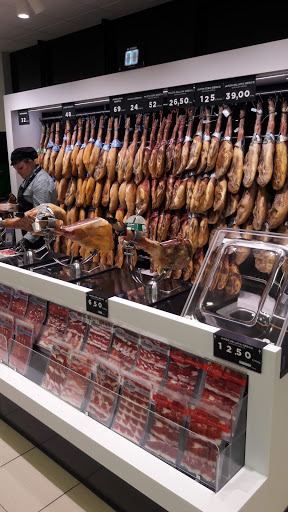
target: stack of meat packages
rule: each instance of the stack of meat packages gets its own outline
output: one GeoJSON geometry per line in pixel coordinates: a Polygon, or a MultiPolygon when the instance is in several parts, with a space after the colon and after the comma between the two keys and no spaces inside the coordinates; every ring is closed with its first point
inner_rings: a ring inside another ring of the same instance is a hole
{"type": "Polygon", "coordinates": [[[8,363],[8,354],[9,356],[9,365],[16,369],[23,374],[25,373],[30,359],[31,351],[35,338],[46,318],[46,301],[30,296],[23,291],[1,286],[0,289],[0,335],[1,359],[8,363]]]}
{"type": "MultiPolygon", "coordinates": [[[[189,239],[193,247],[193,256],[187,269],[172,271],[172,277],[194,281],[217,226],[287,233],[286,219],[288,210],[287,171],[287,100],[277,102],[270,97],[263,107],[259,101],[256,108],[251,108],[253,104],[229,106],[223,105],[169,112],[164,116],[162,111],[156,114],[109,118],[102,115],[79,118],[74,126],[67,120],[61,147],[60,142],[60,123],[43,124],[39,153],[39,162],[50,175],[55,177],[58,194],[58,204],[68,212],[68,224],[85,218],[113,216],[122,221],[136,213],[145,216],[148,238],[161,242],[180,236],[189,239]]],[[[121,267],[123,263],[123,250],[115,235],[115,248],[106,255],[100,253],[94,260],[121,267]]],[[[89,254],[71,241],[66,243],[58,238],[55,248],[69,254],[86,256],[89,254]]],[[[231,275],[244,259],[231,254],[228,263],[231,275]]],[[[151,259],[151,270],[161,272],[151,259]]],[[[267,272],[265,265],[257,262],[261,272],[267,272]]],[[[227,286],[228,293],[233,293],[233,287],[227,286]]]]}

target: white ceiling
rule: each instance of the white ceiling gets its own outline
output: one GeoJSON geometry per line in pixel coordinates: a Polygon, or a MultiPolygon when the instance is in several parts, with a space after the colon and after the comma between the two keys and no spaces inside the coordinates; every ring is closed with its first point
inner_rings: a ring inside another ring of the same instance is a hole
{"type": "Polygon", "coordinates": [[[37,44],[37,40],[49,40],[99,24],[103,18],[111,20],[115,19],[165,3],[170,0],[40,0],[45,7],[45,11],[35,15],[30,7],[30,19],[21,19],[17,17],[16,10],[16,0],[0,0],[0,52],[12,52],[18,50],[37,44]]]}

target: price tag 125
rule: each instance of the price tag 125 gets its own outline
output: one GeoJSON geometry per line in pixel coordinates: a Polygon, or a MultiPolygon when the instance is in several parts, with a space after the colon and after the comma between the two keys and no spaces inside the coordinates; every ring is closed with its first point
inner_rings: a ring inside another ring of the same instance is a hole
{"type": "Polygon", "coordinates": [[[223,84],[220,80],[218,81],[201,83],[195,84],[195,102],[196,106],[205,106],[217,104],[221,104],[223,101],[223,84]]]}
{"type": "Polygon", "coordinates": [[[194,100],[194,85],[188,85],[186,86],[181,86],[170,88],[168,90],[168,105],[167,105],[169,109],[182,108],[189,108],[193,106],[194,100]]]}

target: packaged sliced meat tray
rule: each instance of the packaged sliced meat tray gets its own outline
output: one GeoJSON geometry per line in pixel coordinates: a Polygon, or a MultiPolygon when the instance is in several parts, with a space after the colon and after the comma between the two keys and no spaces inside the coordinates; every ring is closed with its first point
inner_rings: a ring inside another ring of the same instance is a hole
{"type": "Polygon", "coordinates": [[[126,373],[121,377],[123,377],[120,396],[119,396],[117,409],[113,421],[112,429],[116,432],[128,439],[139,445],[144,437],[149,414],[152,393],[153,391],[151,385],[147,379],[147,374],[143,372],[141,376],[141,374],[136,376],[133,374],[126,373]]]}
{"type": "Polygon", "coordinates": [[[12,294],[12,298],[10,306],[10,313],[16,314],[19,317],[24,317],[26,313],[28,304],[28,294],[22,291],[14,290],[13,290],[12,294]]]}
{"type": "Polygon", "coordinates": [[[7,313],[2,310],[0,310],[0,334],[1,336],[2,334],[5,339],[3,342],[2,347],[0,351],[0,359],[5,362],[8,363],[8,354],[10,347],[11,341],[13,337],[14,333],[14,322],[15,324],[14,316],[7,313]]]}
{"type": "Polygon", "coordinates": [[[109,359],[113,358],[114,363],[119,365],[120,367],[124,365],[126,367],[132,368],[136,360],[138,350],[139,336],[138,334],[123,328],[119,327],[114,327],[114,330],[111,344],[108,356],[109,359]]]}
{"type": "Polygon", "coordinates": [[[13,290],[10,288],[3,285],[0,285],[0,309],[8,311],[10,308],[12,298],[12,294],[13,290]]]}
{"type": "Polygon", "coordinates": [[[81,350],[84,343],[85,338],[89,323],[89,318],[87,315],[75,312],[76,311],[69,311],[68,320],[66,325],[66,329],[63,337],[63,341],[70,346],[72,350],[81,350]]]}
{"type": "Polygon", "coordinates": [[[24,375],[26,371],[29,364],[34,338],[34,326],[29,323],[16,318],[15,321],[15,339],[13,343],[9,358],[9,365],[24,375]]]}
{"type": "Polygon", "coordinates": [[[61,398],[77,408],[82,410],[85,405],[85,400],[91,383],[93,364],[92,359],[78,352],[72,352],[69,361],[69,369],[61,394],[61,398]]]}
{"type": "Polygon", "coordinates": [[[8,361],[8,343],[6,338],[4,335],[0,334],[0,361],[7,363],[8,361]]]}
{"type": "Polygon", "coordinates": [[[51,341],[51,355],[46,368],[45,374],[42,381],[42,387],[53,393],[55,395],[60,397],[67,375],[70,356],[70,351],[69,347],[60,344],[52,338],[51,341]]]}
{"type": "Polygon", "coordinates": [[[114,412],[116,407],[119,394],[120,384],[120,379],[119,368],[114,363],[114,361],[109,361],[106,359],[96,355],[95,362],[95,379],[92,388],[87,410],[88,415],[110,428],[113,418],[114,412]]]}
{"type": "Polygon", "coordinates": [[[36,297],[29,294],[28,300],[28,304],[25,317],[25,321],[30,322],[34,327],[34,332],[36,338],[40,330],[41,326],[45,321],[47,313],[47,301],[36,297]]]}
{"type": "Polygon", "coordinates": [[[149,379],[160,383],[165,376],[167,368],[169,356],[170,349],[169,345],[152,339],[145,336],[140,335],[140,344],[137,356],[136,364],[133,368],[133,374],[136,376],[142,377],[145,372],[149,375],[149,379]]]}
{"type": "Polygon", "coordinates": [[[59,306],[55,304],[49,304],[48,309],[48,315],[45,324],[41,330],[39,337],[38,346],[45,349],[49,352],[52,348],[53,342],[52,344],[51,338],[57,339],[59,343],[63,342],[63,336],[65,332],[66,326],[68,319],[69,312],[66,308],[59,306]]]}
{"type": "Polygon", "coordinates": [[[106,354],[110,345],[111,338],[112,334],[112,324],[104,320],[99,319],[95,319],[91,317],[90,322],[88,333],[86,339],[85,345],[82,351],[86,354],[94,355],[103,353],[106,354]]]}

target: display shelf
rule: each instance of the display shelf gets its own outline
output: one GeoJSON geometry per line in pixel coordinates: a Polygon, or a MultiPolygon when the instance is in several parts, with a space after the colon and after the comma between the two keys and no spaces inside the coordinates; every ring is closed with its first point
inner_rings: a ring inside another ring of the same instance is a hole
{"type": "MultiPolygon", "coordinates": [[[[281,348],[268,344],[263,350],[262,374],[247,370],[249,385],[245,466],[216,494],[195,481],[72,407],[4,365],[0,365],[0,390],[3,394],[89,455],[170,512],[251,512],[257,510],[264,512],[283,512],[288,502],[288,491],[286,483],[288,452],[288,408],[286,404],[288,392],[288,375],[280,379],[281,348]]],[[[173,346],[189,351],[196,355],[217,360],[213,356],[213,328],[181,317],[114,297],[109,300],[109,321],[142,333],[149,334],[173,346]]],[[[86,289],[37,275],[25,270],[0,264],[0,282],[9,286],[15,286],[29,292],[81,312],[85,311],[86,289]]],[[[227,364],[239,370],[239,365],[227,364]]]]}

